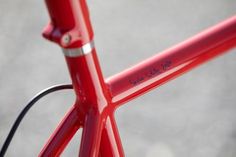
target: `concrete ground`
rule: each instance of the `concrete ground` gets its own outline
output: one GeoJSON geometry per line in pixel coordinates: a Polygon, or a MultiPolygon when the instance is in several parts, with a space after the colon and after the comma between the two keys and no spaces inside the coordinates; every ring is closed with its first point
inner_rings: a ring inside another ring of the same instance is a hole
{"type": "MultiPolygon", "coordinates": [[[[236,157],[236,151],[236,50],[232,50],[230,53],[210,62],[144,96],[133,101],[118,110],[116,115],[125,152],[127,157],[236,157]]],[[[105,77],[112,75],[185,39],[227,18],[236,14],[236,0],[128,0],[112,0],[94,1],[90,0],[89,5],[96,35],[95,40],[99,56],[105,77]]],[[[14,120],[29,99],[40,90],[55,84],[70,82],[65,62],[59,47],[46,41],[41,37],[40,32],[49,20],[43,1],[23,0],[0,0],[0,136],[0,144],[1,146],[14,120]]],[[[66,91],[53,94],[41,100],[30,112],[25,118],[11,144],[6,156],[11,157],[19,156],[24,157],[31,157],[36,156],[62,117],[74,101],[73,92],[66,91]]],[[[80,135],[80,131],[62,156],[77,156],[80,135]]]]}

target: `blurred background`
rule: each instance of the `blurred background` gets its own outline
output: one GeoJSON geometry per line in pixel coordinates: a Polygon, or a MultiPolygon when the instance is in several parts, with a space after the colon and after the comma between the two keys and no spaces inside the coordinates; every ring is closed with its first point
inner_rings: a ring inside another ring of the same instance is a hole
{"type": "MultiPolygon", "coordinates": [[[[236,157],[236,151],[236,50],[232,50],[231,52],[208,63],[135,100],[118,109],[116,116],[125,152],[127,157],[236,157]]],[[[96,1],[88,0],[95,33],[95,41],[104,76],[108,77],[132,65],[190,37],[195,34],[223,20],[236,14],[236,0],[119,0],[110,0],[96,1]]],[[[59,47],[41,38],[41,31],[48,22],[48,15],[43,1],[23,0],[0,0],[0,136],[0,145],[1,147],[16,117],[28,100],[41,90],[49,86],[60,83],[69,83],[70,79],[63,56],[59,47]]],[[[12,142],[6,156],[11,157],[19,156],[26,157],[36,156],[65,113],[73,103],[74,95],[72,91],[64,91],[49,95],[41,100],[29,113],[23,121],[12,142]]],[[[78,132],[62,156],[77,156],[81,132],[78,132]]]]}

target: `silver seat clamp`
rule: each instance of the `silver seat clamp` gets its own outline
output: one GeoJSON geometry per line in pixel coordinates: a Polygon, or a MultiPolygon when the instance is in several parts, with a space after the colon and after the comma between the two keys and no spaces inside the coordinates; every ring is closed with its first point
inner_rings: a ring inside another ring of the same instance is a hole
{"type": "Polygon", "coordinates": [[[79,48],[69,49],[63,49],[63,52],[66,57],[76,57],[83,56],[87,54],[91,53],[94,48],[94,42],[92,39],[92,41],[86,44],[79,48]]]}

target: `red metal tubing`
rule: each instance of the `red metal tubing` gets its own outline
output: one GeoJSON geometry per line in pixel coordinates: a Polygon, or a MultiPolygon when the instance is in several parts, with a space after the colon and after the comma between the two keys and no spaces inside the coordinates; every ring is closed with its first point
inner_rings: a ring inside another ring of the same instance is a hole
{"type": "Polygon", "coordinates": [[[236,16],[231,18],[201,33],[178,45],[152,57],[133,67],[107,79],[106,83],[109,88],[111,92],[112,98],[112,102],[118,106],[154,88],[163,84],[172,79],[213,58],[221,54],[226,53],[226,49],[227,50],[236,46],[236,16]]]}
{"type": "Polygon", "coordinates": [[[58,127],[52,135],[38,156],[39,157],[58,157],[62,153],[64,149],[67,145],[76,132],[81,126],[79,120],[78,108],[75,106],[74,105],[62,121],[58,127]]]}
{"type": "Polygon", "coordinates": [[[72,57],[66,57],[66,59],[71,77],[76,96],[79,105],[78,107],[80,112],[84,118],[82,118],[83,130],[81,143],[79,157],[94,157],[99,155],[100,151],[100,147],[102,132],[104,130],[104,126],[106,126],[107,117],[109,117],[114,110],[113,105],[111,105],[111,99],[107,90],[98,61],[95,48],[88,54],[80,56],[72,57]]]}
{"type": "Polygon", "coordinates": [[[89,42],[93,39],[93,32],[92,27],[90,22],[89,13],[86,2],[86,0],[45,0],[49,13],[50,17],[50,21],[49,23],[45,28],[43,32],[43,36],[47,39],[52,41],[58,44],[62,47],[67,48],[77,48],[82,46],[89,42]],[[64,39],[67,38],[68,42],[69,43],[65,43],[64,39]]]}
{"type": "Polygon", "coordinates": [[[115,119],[113,114],[111,114],[107,119],[105,123],[104,128],[102,134],[100,149],[100,153],[101,157],[125,157],[124,152],[121,141],[119,134],[119,132],[116,125],[115,119]]]}
{"type": "Polygon", "coordinates": [[[98,110],[95,110],[91,109],[87,115],[85,120],[83,132],[81,142],[80,148],[79,157],[97,157],[99,153],[100,147],[101,136],[104,124],[103,121],[103,116],[101,116],[98,110]]]}
{"type": "Polygon", "coordinates": [[[104,81],[95,49],[92,45],[93,36],[93,32],[89,17],[88,9],[85,0],[45,0],[47,6],[49,11],[50,18],[50,22],[43,33],[44,37],[59,44],[64,50],[66,60],[72,81],[76,96],[76,103],[52,136],[38,157],[59,156],[77,130],[81,127],[83,128],[79,157],[123,157],[124,154],[117,127],[115,122],[114,113],[116,107],[166,82],[223,53],[236,45],[236,16],[221,23],[214,27],[209,29],[190,39],[147,60],[104,81]],[[89,49],[86,44],[90,45],[89,49]]]}
{"type": "Polygon", "coordinates": [[[107,90],[100,67],[96,53],[95,47],[90,54],[88,54],[83,56],[75,57],[66,57],[66,59],[69,71],[71,76],[72,82],[78,102],[80,103],[80,110],[86,113],[92,108],[97,109],[101,112],[108,106],[108,101],[110,100],[106,100],[109,98],[107,90]]]}

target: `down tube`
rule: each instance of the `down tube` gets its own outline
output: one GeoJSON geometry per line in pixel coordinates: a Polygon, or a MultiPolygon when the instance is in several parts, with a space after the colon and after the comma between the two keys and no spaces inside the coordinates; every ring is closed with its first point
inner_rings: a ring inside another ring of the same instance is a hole
{"type": "Polygon", "coordinates": [[[231,18],[203,32],[176,46],[156,55],[156,56],[146,60],[135,66],[116,75],[111,77],[106,80],[107,85],[110,89],[113,103],[117,105],[114,107],[116,107],[146,92],[155,87],[159,86],[176,77],[213,58],[221,54],[226,53],[226,51],[236,46],[236,16],[231,18]]]}

